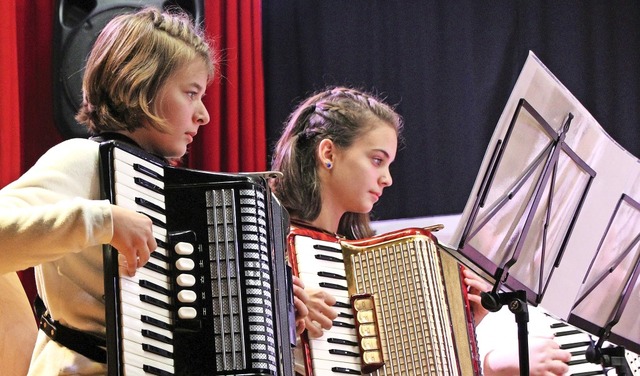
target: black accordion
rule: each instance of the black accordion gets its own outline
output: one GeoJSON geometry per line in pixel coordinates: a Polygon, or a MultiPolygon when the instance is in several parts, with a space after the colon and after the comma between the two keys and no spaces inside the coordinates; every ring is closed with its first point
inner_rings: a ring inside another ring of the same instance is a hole
{"type": "Polygon", "coordinates": [[[107,361],[109,375],[292,375],[293,371],[292,347],[295,342],[295,331],[291,275],[285,256],[286,239],[289,223],[287,212],[270,192],[266,175],[213,173],[169,166],[152,156],[119,141],[107,141],[100,144],[100,164],[103,195],[113,203],[145,214],[151,218],[158,247],[147,264],[138,270],[133,278],[119,272],[117,251],[107,245],[104,254],[106,321],[107,327],[107,361]]]}

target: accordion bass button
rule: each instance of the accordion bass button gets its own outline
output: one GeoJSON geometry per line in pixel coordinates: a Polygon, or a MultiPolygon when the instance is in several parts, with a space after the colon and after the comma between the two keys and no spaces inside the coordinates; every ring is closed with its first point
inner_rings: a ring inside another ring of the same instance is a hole
{"type": "Polygon", "coordinates": [[[195,292],[190,290],[183,290],[178,293],[178,300],[183,303],[190,303],[194,302],[197,298],[197,296],[195,292]]]}
{"type": "Polygon", "coordinates": [[[182,307],[178,309],[178,317],[181,319],[193,319],[196,317],[197,313],[195,308],[191,307],[182,307]]]}
{"type": "Polygon", "coordinates": [[[180,242],[176,244],[174,248],[175,252],[179,255],[190,255],[193,253],[194,249],[193,245],[189,243],[184,242],[180,242]]]}
{"type": "Polygon", "coordinates": [[[195,264],[193,260],[186,258],[179,258],[176,262],[176,267],[178,270],[185,271],[193,270],[195,268],[195,264]]]}
{"type": "Polygon", "coordinates": [[[196,280],[194,276],[189,274],[180,274],[177,278],[176,280],[178,285],[182,287],[190,287],[195,285],[196,280]]]}

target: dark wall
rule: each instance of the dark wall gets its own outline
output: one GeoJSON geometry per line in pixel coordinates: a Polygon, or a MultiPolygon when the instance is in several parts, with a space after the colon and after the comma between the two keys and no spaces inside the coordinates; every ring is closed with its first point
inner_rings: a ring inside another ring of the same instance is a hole
{"type": "Polygon", "coordinates": [[[284,121],[297,102],[312,92],[333,84],[354,86],[383,95],[405,119],[405,143],[392,167],[394,182],[374,209],[376,219],[402,218],[457,213],[464,208],[490,137],[528,53],[531,49],[593,115],[610,135],[634,155],[640,156],[640,79],[640,1],[617,1],[441,0],[384,1],[366,0],[269,0],[263,2],[264,49],[269,151],[274,146],[284,121]]]}

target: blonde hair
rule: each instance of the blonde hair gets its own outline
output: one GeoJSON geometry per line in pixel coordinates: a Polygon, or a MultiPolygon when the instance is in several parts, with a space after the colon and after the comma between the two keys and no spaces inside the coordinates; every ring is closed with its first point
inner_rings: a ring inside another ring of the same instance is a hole
{"type": "MultiPolygon", "coordinates": [[[[284,177],[275,179],[272,183],[273,191],[293,217],[306,221],[312,221],[319,216],[322,204],[317,169],[318,164],[316,150],[321,140],[329,139],[340,148],[349,148],[359,136],[370,129],[369,120],[373,118],[381,120],[394,128],[399,137],[403,126],[402,118],[393,108],[371,94],[346,87],[336,87],[316,94],[303,101],[288,118],[283,132],[275,148],[272,160],[272,169],[282,172],[284,177]]],[[[370,213],[349,213],[344,214],[339,224],[338,233],[352,239],[368,237],[374,234],[370,226],[370,213]]]]}
{"type": "Polygon", "coordinates": [[[156,115],[153,100],[158,91],[178,68],[197,59],[201,59],[206,63],[209,73],[209,81],[213,78],[215,61],[212,50],[199,27],[195,25],[186,13],[179,11],[161,11],[154,8],[146,8],[136,12],[116,16],[106,25],[99,35],[88,57],[82,85],[83,99],[82,104],[76,116],[78,122],[87,126],[92,134],[109,131],[132,131],[147,124],[163,132],[167,126],[165,119],[156,115]]]}

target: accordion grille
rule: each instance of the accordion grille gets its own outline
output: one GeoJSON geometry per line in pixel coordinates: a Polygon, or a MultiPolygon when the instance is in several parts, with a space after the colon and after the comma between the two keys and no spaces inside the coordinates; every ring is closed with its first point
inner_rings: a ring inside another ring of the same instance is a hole
{"type": "MultiPolygon", "coordinates": [[[[350,297],[355,294],[370,293],[375,296],[383,356],[385,360],[385,366],[373,373],[379,375],[420,374],[439,375],[461,375],[452,328],[452,321],[445,283],[443,279],[445,272],[442,267],[438,248],[432,240],[425,236],[411,236],[364,247],[353,246],[343,243],[346,273],[350,297]]],[[[455,293],[461,295],[460,289],[455,293]]]]}
{"type": "Polygon", "coordinates": [[[265,197],[262,192],[254,189],[242,189],[235,191],[228,189],[220,189],[207,192],[209,266],[211,273],[212,313],[214,320],[217,366],[217,370],[222,372],[248,368],[261,369],[268,369],[272,372],[277,372],[276,345],[271,304],[271,284],[265,197]],[[242,230],[241,239],[235,232],[238,221],[242,230]],[[243,317],[243,304],[246,308],[247,317],[243,317]],[[241,288],[241,280],[245,280],[246,288],[241,288]],[[248,347],[251,351],[248,358],[245,352],[248,347]],[[248,329],[243,325],[245,321],[249,323],[248,329]],[[235,193],[241,197],[236,201],[235,193]],[[237,201],[240,208],[235,208],[237,201]]]}

